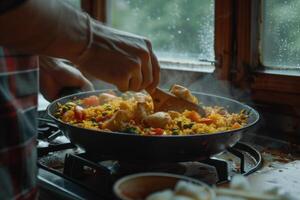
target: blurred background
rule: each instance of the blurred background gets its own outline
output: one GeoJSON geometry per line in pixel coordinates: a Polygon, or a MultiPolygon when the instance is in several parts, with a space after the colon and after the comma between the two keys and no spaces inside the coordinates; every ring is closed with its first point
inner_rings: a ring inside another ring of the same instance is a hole
{"type": "MultiPolygon", "coordinates": [[[[112,0],[107,3],[108,9],[107,24],[113,27],[148,37],[152,41],[154,49],[159,56],[161,60],[173,59],[182,60],[186,60],[195,62],[200,61],[215,61],[214,48],[214,0],[177,0],[167,1],[153,0],[149,1],[141,0],[112,0]]],[[[299,68],[300,66],[300,31],[300,11],[300,0],[264,0],[262,7],[263,12],[262,19],[263,20],[262,27],[260,48],[261,50],[261,62],[268,66],[299,68]]],[[[68,0],[76,7],[80,8],[81,4],[81,0],[68,0]]]]}

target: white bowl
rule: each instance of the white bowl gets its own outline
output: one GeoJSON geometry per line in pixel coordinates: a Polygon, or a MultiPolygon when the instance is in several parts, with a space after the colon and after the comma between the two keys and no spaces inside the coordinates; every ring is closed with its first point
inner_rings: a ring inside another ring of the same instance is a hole
{"type": "Polygon", "coordinates": [[[189,182],[198,185],[202,186],[206,190],[209,195],[209,200],[215,199],[215,194],[209,186],[202,182],[195,179],[184,176],[166,173],[153,173],[140,173],[126,176],[120,179],[115,183],[113,188],[114,194],[118,199],[123,200],[144,200],[146,197],[155,192],[162,191],[166,189],[171,189],[173,190],[177,182],[181,180],[189,182]]]}

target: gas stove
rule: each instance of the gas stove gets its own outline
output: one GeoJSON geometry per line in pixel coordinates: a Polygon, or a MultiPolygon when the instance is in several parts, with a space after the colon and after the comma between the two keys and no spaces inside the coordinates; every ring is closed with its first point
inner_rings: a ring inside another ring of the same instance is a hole
{"type": "Polygon", "coordinates": [[[284,154],[285,150],[289,148],[287,144],[281,141],[274,140],[254,134],[248,134],[244,135],[243,140],[220,154],[205,160],[195,160],[187,162],[167,162],[123,161],[117,160],[111,157],[92,156],[74,145],[66,138],[56,124],[48,118],[45,112],[39,112],[38,145],[38,180],[40,188],[41,199],[113,199],[112,188],[115,181],[126,175],[141,172],[165,172],[187,176],[197,179],[211,185],[223,185],[230,181],[233,176],[237,174],[248,175],[257,173],[261,173],[268,168],[276,161],[285,162],[290,162],[295,158],[288,153],[284,154]],[[273,149],[282,149],[281,155],[273,151],[273,149]]]}

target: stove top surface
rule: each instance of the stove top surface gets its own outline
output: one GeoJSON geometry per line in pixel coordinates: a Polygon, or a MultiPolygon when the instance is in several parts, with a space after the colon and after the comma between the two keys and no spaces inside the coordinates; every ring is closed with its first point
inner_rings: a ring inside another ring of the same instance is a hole
{"type": "Polygon", "coordinates": [[[245,134],[241,142],[226,151],[207,160],[170,163],[137,162],[120,161],[110,158],[92,157],[85,153],[85,151],[73,145],[69,141],[57,127],[53,122],[46,119],[42,115],[43,119],[39,119],[38,152],[38,160],[39,172],[38,179],[41,190],[41,196],[45,199],[112,199],[111,189],[114,182],[121,177],[130,174],[140,172],[165,172],[179,174],[195,178],[212,185],[216,184],[220,185],[225,184],[236,174],[242,174],[252,176],[258,176],[271,169],[279,166],[284,163],[288,163],[298,159],[299,147],[291,147],[288,143],[257,135],[259,134],[245,134]]]}

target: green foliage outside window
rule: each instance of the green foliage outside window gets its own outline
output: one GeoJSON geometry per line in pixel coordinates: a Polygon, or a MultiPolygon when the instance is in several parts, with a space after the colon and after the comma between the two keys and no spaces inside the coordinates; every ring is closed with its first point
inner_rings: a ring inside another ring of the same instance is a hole
{"type": "Polygon", "coordinates": [[[262,56],[262,60],[263,64],[268,66],[287,67],[296,68],[300,69],[300,0],[263,0],[263,12],[262,16],[263,18],[261,40],[262,56]]]}
{"type": "MultiPolygon", "coordinates": [[[[153,47],[160,58],[182,59],[195,60],[214,60],[214,0],[108,0],[110,25],[116,28],[148,37],[153,42],[153,47]]],[[[263,64],[269,66],[286,66],[294,68],[300,68],[300,0],[262,0],[262,8],[261,45],[261,56],[263,64]]],[[[80,0],[67,0],[76,7],[80,8],[80,0]]]]}
{"type": "Polygon", "coordinates": [[[70,3],[75,7],[78,8],[82,7],[81,6],[81,0],[66,0],[70,3]]]}
{"type": "Polygon", "coordinates": [[[214,53],[213,49],[214,39],[214,0],[130,0],[111,0],[111,25],[116,28],[134,33],[148,37],[152,41],[154,50],[157,52],[160,58],[185,59],[190,59],[197,60],[201,59],[214,60],[214,53]]]}

